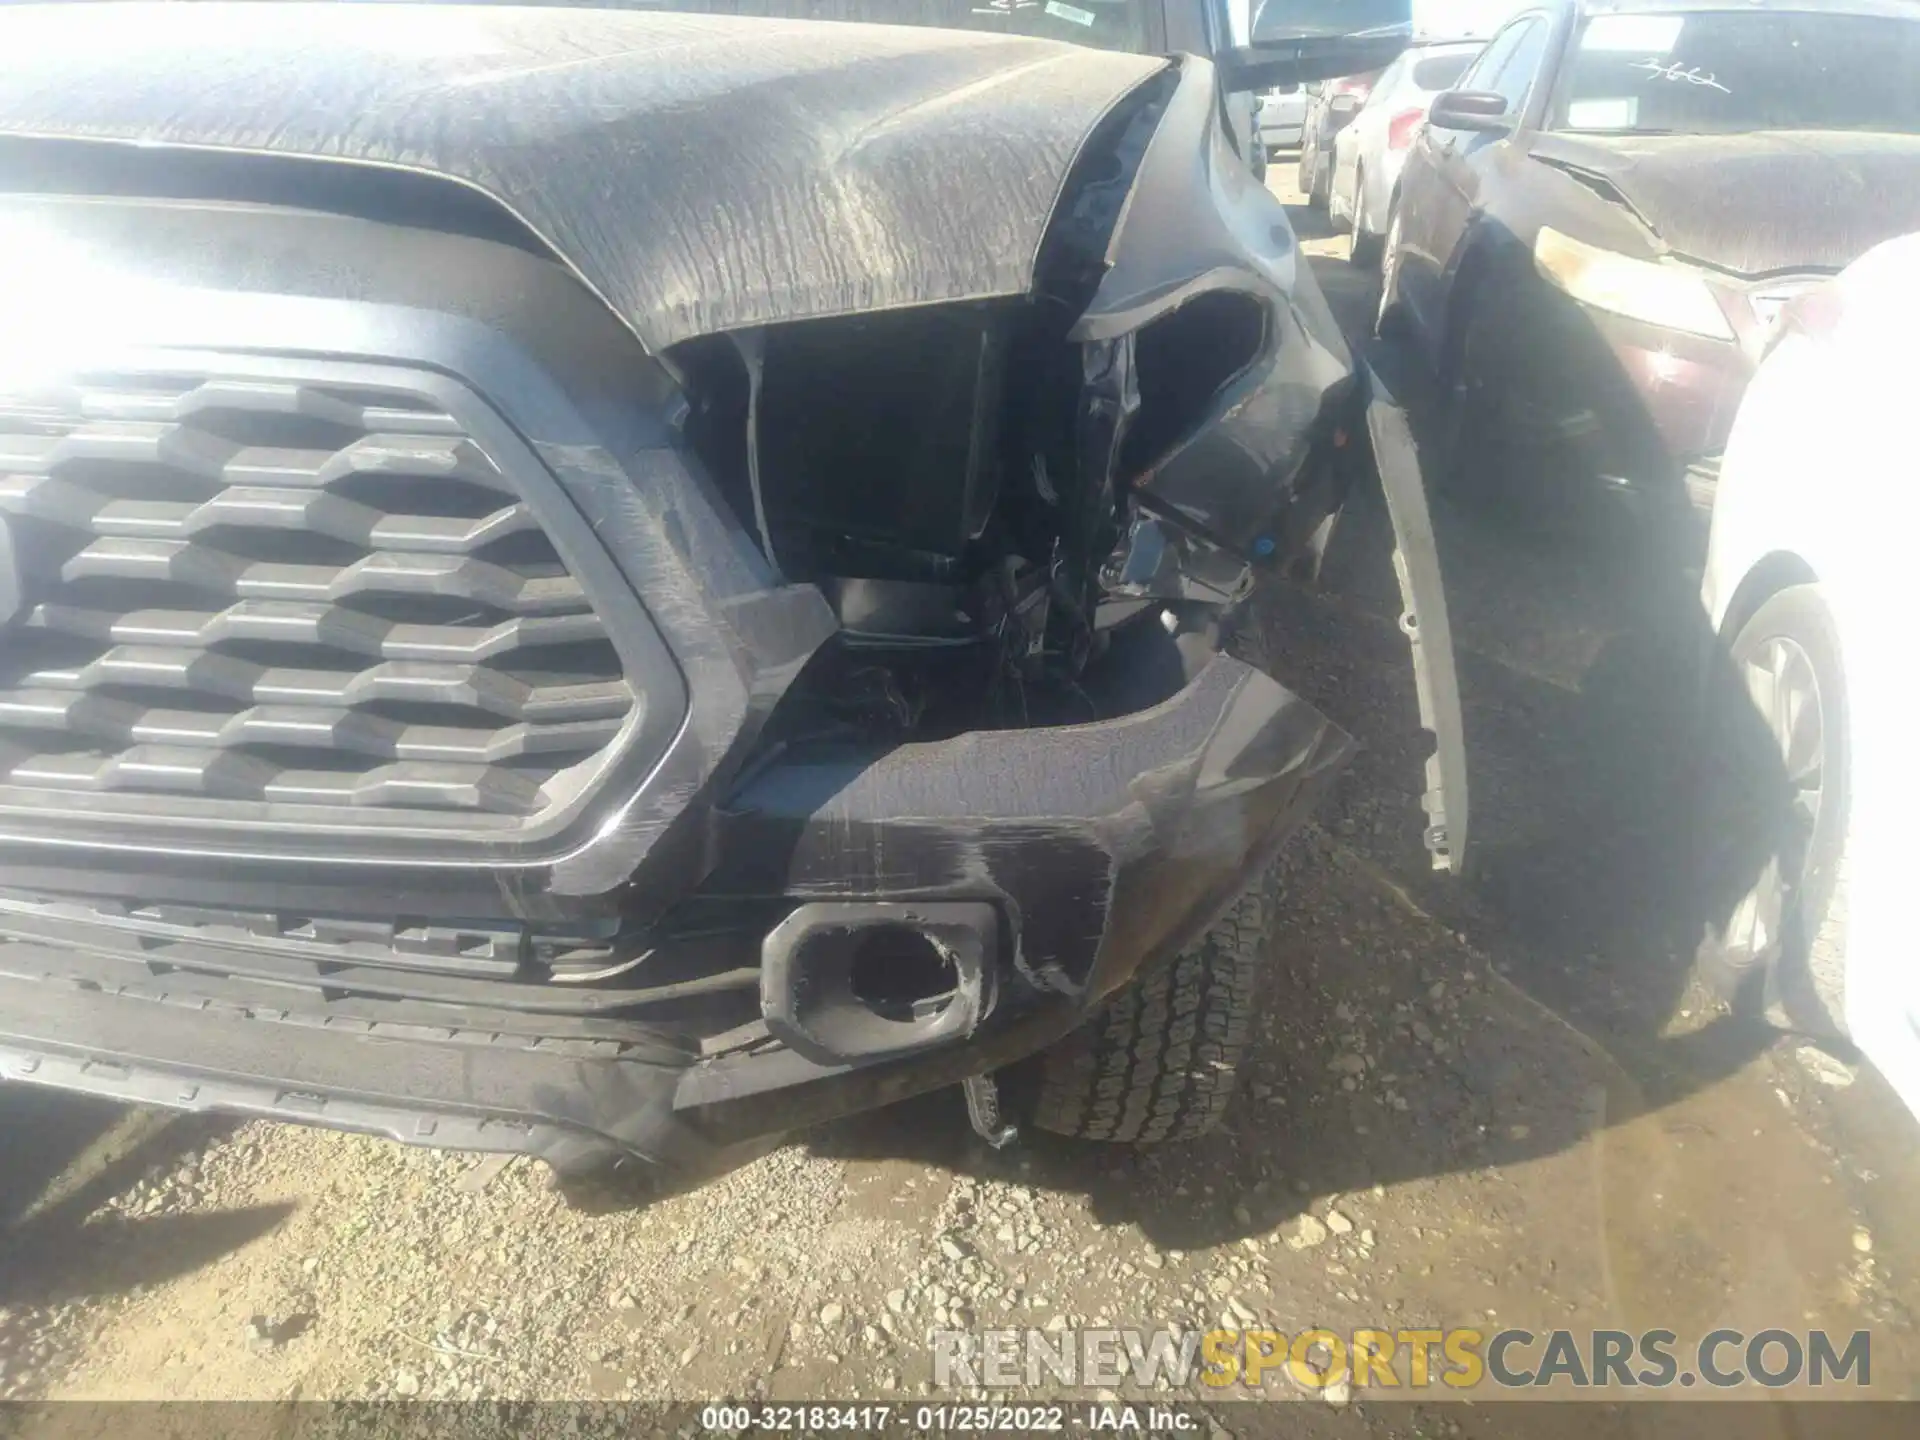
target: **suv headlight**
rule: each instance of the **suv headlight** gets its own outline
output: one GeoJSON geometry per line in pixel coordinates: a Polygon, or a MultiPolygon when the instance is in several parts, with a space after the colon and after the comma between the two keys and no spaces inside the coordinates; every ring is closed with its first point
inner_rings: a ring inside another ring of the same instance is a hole
{"type": "Polygon", "coordinates": [[[1735,340],[1733,329],[1711,290],[1699,275],[1679,267],[1635,259],[1587,244],[1548,227],[1540,229],[1533,253],[1540,272],[1574,299],[1603,310],[1654,325],[1721,340],[1735,340]]]}

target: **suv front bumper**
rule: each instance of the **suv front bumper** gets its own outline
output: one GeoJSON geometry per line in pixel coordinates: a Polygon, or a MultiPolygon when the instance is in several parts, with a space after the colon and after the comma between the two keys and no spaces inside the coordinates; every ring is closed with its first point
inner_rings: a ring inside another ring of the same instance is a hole
{"type": "Polygon", "coordinates": [[[631,973],[691,976],[671,991],[590,989],[593,1007],[554,1015],[481,979],[381,986],[381,965],[287,967],[284,944],[250,946],[227,924],[205,945],[182,940],[171,922],[166,946],[119,914],[92,920],[55,896],[0,896],[0,1072],[4,1077],[183,1109],[269,1116],[447,1148],[530,1153],[568,1170],[621,1154],[694,1170],[731,1145],[892,1102],[1006,1065],[1062,1036],[1141,967],[1194,941],[1272,858],[1352,752],[1353,741],[1310,706],[1246,664],[1217,655],[1169,700],[1099,724],[973,734],[873,755],[793,752],[746,778],[719,810],[718,859],[699,897],[711,909],[753,915],[771,900],[904,906],[960,901],[990,904],[999,924],[989,1004],[969,1028],[907,1052],[839,1063],[803,1056],[750,1023],[718,1038],[685,1026],[686,995],[740,958],[666,938],[631,973]]]}

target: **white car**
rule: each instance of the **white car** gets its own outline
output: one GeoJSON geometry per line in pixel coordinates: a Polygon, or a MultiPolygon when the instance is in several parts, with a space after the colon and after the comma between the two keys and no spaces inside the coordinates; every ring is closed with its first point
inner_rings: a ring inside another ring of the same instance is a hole
{"type": "Polygon", "coordinates": [[[1358,115],[1334,137],[1333,167],[1328,196],[1329,216],[1336,225],[1345,224],[1353,229],[1351,257],[1354,264],[1368,267],[1377,263],[1387,229],[1395,190],[1408,148],[1425,119],[1432,97],[1453,86],[1483,47],[1481,39],[1418,44],[1404,52],[1380,75],[1358,115]]]}
{"type": "Polygon", "coordinates": [[[1775,320],[1770,349],[1744,397],[1723,459],[1701,596],[1718,646],[1704,732],[1710,825],[1704,876],[1720,878],[1726,919],[1711,928],[1699,954],[1703,973],[1730,999],[1745,993],[1795,1029],[1847,1038],[1882,1071],[1909,1108],[1920,1116],[1920,973],[1910,909],[1920,885],[1912,818],[1920,812],[1920,766],[1914,759],[1915,674],[1909,625],[1920,525],[1920,459],[1912,445],[1913,361],[1920,338],[1920,234],[1882,243],[1830,282],[1793,298],[1775,320]]]}
{"type": "Polygon", "coordinates": [[[1301,142],[1308,99],[1301,86],[1294,84],[1268,90],[1262,94],[1258,118],[1259,141],[1270,155],[1281,149],[1297,149],[1301,142]]]}

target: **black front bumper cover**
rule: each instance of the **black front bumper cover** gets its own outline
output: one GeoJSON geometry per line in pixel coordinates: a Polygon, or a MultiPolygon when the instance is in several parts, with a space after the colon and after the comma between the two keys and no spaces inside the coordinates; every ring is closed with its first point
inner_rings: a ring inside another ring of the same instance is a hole
{"type": "Polygon", "coordinates": [[[762,1038],[714,1055],[664,1021],[621,1020],[567,1041],[469,1006],[411,1000],[380,1007],[331,999],[327,988],[242,987],[224,994],[193,959],[168,972],[199,983],[168,983],[123,928],[64,921],[53,936],[45,907],[15,899],[0,915],[0,1075],[182,1109],[258,1115],[361,1131],[447,1148],[530,1153],[568,1170],[623,1154],[696,1170],[735,1144],[892,1102],[1008,1064],[1065,1033],[1142,965],[1187,945],[1219,915],[1307,813],[1354,748],[1344,732],[1264,675],[1222,655],[1165,703],[1111,721],[1046,729],[980,733],[871,756],[795,753],[747,778],[722,809],[719,862],[703,890],[716,903],[753,897],[989,900],[1011,934],[996,1007],[970,1036],[911,1055],[860,1066],[819,1065],[762,1038]]]}

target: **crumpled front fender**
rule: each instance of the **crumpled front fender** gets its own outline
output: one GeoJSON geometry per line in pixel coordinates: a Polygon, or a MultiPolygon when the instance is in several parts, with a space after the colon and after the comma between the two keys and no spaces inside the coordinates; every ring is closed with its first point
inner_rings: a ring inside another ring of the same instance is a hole
{"type": "Polygon", "coordinates": [[[1436,738],[1425,768],[1423,837],[1436,868],[1459,871],[1467,843],[1468,805],[1464,732],[1445,595],[1423,476],[1405,413],[1375,366],[1352,352],[1303,258],[1281,203],[1251,176],[1219,124],[1216,75],[1209,62],[1186,57],[1106,248],[1107,273],[1069,336],[1087,348],[1143,346],[1143,335],[1199,298],[1228,291],[1265,312],[1261,342],[1166,450],[1126,480],[1132,513],[1100,577],[1107,596],[1118,601],[1158,599],[1230,605],[1245,596],[1256,566],[1291,562],[1316,553],[1366,455],[1377,472],[1395,535],[1394,562],[1402,593],[1400,628],[1410,643],[1422,726],[1436,738]]]}
{"type": "MultiPolygon", "coordinates": [[[[1196,301],[1238,296],[1261,313],[1259,343],[1159,455],[1146,456],[1144,472],[1127,478],[1137,504],[1246,560],[1283,559],[1301,549],[1340,496],[1328,489],[1328,467],[1311,464],[1355,383],[1354,357],[1302,258],[1282,204],[1253,177],[1219,125],[1216,72],[1209,62],[1185,56],[1161,122],[1145,152],[1106,252],[1107,272],[1069,338],[1090,347],[1141,337],[1196,301]]],[[[1196,340],[1211,346],[1215,338],[1203,327],[1196,340]]]]}

